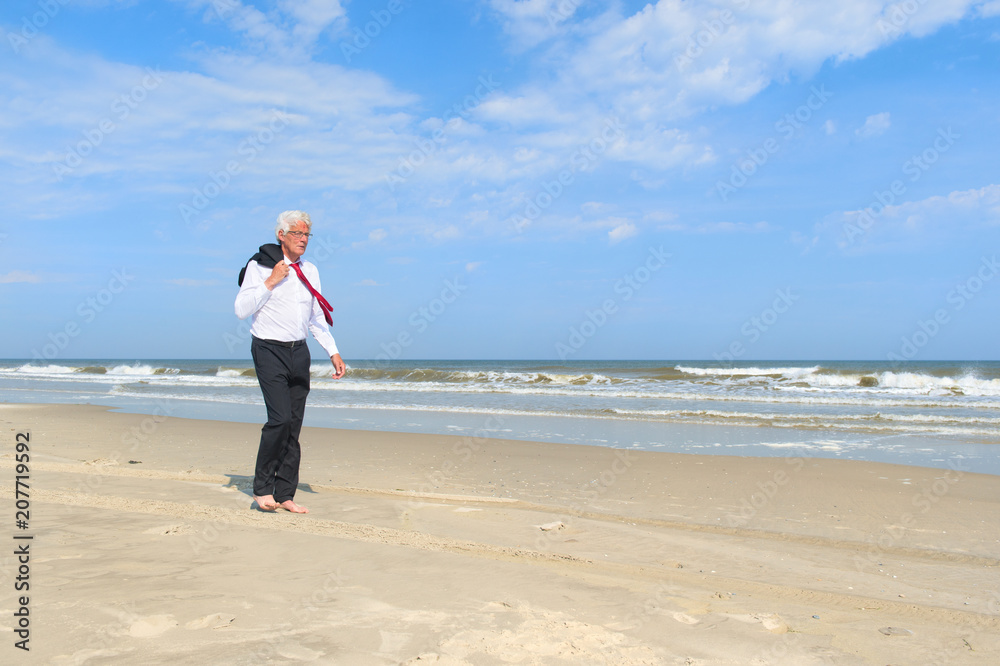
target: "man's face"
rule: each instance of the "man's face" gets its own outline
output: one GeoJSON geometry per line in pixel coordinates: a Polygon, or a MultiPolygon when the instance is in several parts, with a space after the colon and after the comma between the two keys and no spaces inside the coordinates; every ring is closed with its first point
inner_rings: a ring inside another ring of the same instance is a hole
{"type": "Polygon", "coordinates": [[[308,237],[309,229],[307,225],[300,221],[296,221],[290,227],[289,232],[282,232],[280,235],[282,248],[285,254],[291,258],[296,259],[304,254],[308,241],[308,237]]]}

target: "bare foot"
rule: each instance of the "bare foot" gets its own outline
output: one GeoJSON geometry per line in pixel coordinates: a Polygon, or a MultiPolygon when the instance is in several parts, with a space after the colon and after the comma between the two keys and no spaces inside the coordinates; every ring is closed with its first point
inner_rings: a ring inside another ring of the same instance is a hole
{"type": "Polygon", "coordinates": [[[292,500],[287,500],[276,505],[280,508],[293,513],[299,513],[303,514],[308,513],[308,509],[304,506],[298,505],[292,500]]]}
{"type": "Polygon", "coordinates": [[[269,512],[273,512],[277,509],[278,505],[275,501],[273,495],[257,496],[256,495],[252,497],[261,511],[269,512]]]}

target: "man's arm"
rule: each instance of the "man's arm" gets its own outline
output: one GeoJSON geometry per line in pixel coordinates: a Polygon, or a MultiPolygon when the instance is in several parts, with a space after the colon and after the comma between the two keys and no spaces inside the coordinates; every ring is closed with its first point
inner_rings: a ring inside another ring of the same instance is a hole
{"type": "Polygon", "coordinates": [[[267,269],[263,269],[252,259],[248,264],[243,283],[235,301],[235,312],[239,319],[244,319],[256,313],[270,297],[273,289],[279,283],[288,275],[290,270],[284,260],[276,264],[271,273],[266,279],[262,279],[261,273],[267,269]]]}
{"type": "MultiPolygon", "coordinates": [[[[314,298],[312,302],[312,309],[308,327],[313,336],[329,354],[334,370],[333,379],[339,379],[346,373],[346,366],[340,354],[335,341],[326,323],[325,316],[318,300],[314,298]]],[[[321,293],[321,286],[318,271],[312,270],[307,277],[316,290],[321,293]]]]}

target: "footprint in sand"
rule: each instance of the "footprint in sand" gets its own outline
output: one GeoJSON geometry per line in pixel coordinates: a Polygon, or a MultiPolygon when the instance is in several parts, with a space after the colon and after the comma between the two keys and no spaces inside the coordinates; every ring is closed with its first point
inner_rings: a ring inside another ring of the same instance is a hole
{"type": "Polygon", "coordinates": [[[908,636],[913,635],[913,632],[907,629],[895,627],[884,627],[879,629],[879,632],[885,635],[890,636],[908,636]]]}
{"type": "Polygon", "coordinates": [[[143,618],[133,623],[129,629],[129,635],[138,638],[147,638],[157,636],[173,628],[178,624],[172,615],[156,615],[143,618]]]}
{"type": "Polygon", "coordinates": [[[787,633],[789,629],[786,623],[778,616],[773,614],[768,616],[763,616],[759,618],[764,628],[771,633],[776,634],[780,634],[787,633]]]}
{"type": "Polygon", "coordinates": [[[219,613],[215,613],[187,623],[184,627],[189,630],[206,629],[219,629],[229,627],[236,619],[234,615],[219,613]]]}
{"type": "Polygon", "coordinates": [[[276,647],[276,652],[281,656],[289,660],[303,662],[314,661],[325,655],[324,653],[299,645],[293,645],[284,643],[276,647]]]}
{"type": "Polygon", "coordinates": [[[682,623],[691,625],[698,624],[699,620],[685,613],[681,612],[673,612],[673,618],[677,621],[682,623]]]}
{"type": "Polygon", "coordinates": [[[102,458],[97,458],[92,460],[86,461],[83,464],[87,466],[115,466],[120,465],[118,461],[114,459],[102,458]]]}
{"type": "Polygon", "coordinates": [[[780,634],[787,633],[789,629],[788,625],[781,617],[776,614],[770,613],[754,613],[750,614],[729,614],[728,617],[742,622],[751,623],[759,622],[763,627],[767,631],[774,634],[780,634]]]}
{"type": "Polygon", "coordinates": [[[401,650],[410,642],[412,635],[408,633],[391,632],[380,630],[381,644],[377,652],[389,654],[395,653],[401,650]]]}
{"type": "Polygon", "coordinates": [[[423,653],[406,661],[402,662],[400,666],[424,666],[433,664],[435,666],[468,666],[469,662],[452,657],[435,653],[423,653]]]}
{"type": "Polygon", "coordinates": [[[148,529],[144,531],[144,534],[171,535],[175,535],[184,534],[190,531],[190,528],[186,525],[180,524],[182,525],[176,525],[162,526],[148,529]]]}

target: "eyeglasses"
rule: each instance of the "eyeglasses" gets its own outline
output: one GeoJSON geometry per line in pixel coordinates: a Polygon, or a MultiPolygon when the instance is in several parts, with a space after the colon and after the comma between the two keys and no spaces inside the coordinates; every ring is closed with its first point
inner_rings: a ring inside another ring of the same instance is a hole
{"type": "Polygon", "coordinates": [[[287,231],[283,233],[287,236],[291,236],[295,238],[301,238],[303,237],[307,239],[313,235],[313,234],[307,232],[293,231],[287,231]]]}

